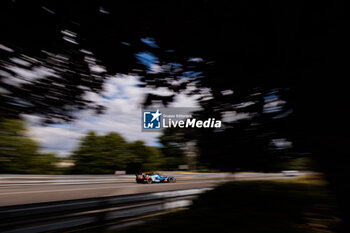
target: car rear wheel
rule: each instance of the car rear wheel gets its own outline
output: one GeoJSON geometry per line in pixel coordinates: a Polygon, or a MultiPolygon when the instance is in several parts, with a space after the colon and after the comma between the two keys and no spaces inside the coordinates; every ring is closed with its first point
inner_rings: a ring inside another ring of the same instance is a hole
{"type": "Polygon", "coordinates": [[[175,179],[171,177],[169,179],[169,183],[174,183],[175,181],[175,179]]]}
{"type": "Polygon", "coordinates": [[[153,182],[151,178],[147,179],[147,184],[151,184],[153,182]]]}

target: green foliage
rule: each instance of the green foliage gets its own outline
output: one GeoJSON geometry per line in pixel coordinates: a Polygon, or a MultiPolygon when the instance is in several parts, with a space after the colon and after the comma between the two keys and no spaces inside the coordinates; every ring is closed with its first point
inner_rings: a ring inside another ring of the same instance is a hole
{"type": "Polygon", "coordinates": [[[164,159],[164,166],[169,169],[174,169],[178,168],[178,165],[185,164],[186,164],[185,157],[184,145],[185,141],[184,136],[182,131],[176,128],[168,128],[163,131],[163,134],[159,137],[159,141],[162,145],[162,146],[161,150],[165,158],[164,159]]]}
{"type": "Polygon", "coordinates": [[[91,131],[83,138],[79,147],[76,151],[73,152],[72,158],[75,162],[75,166],[71,169],[73,173],[104,174],[111,174],[118,170],[125,170],[129,173],[131,173],[148,170],[156,170],[162,162],[162,157],[159,151],[154,148],[146,146],[143,141],[137,141],[130,143],[126,142],[124,138],[118,134],[113,132],[102,136],[96,135],[96,132],[91,131]]]}
{"type": "Polygon", "coordinates": [[[38,144],[33,140],[29,138],[26,134],[24,125],[22,121],[18,120],[2,120],[0,123],[0,173],[34,173],[38,174],[47,173],[52,173],[56,172],[56,167],[55,169],[54,163],[58,161],[54,154],[46,154],[38,152],[39,148],[38,144]]]}
{"type": "Polygon", "coordinates": [[[157,148],[153,147],[150,147],[146,146],[144,142],[139,140],[129,144],[128,147],[131,159],[130,161],[129,159],[128,170],[131,171],[148,171],[157,170],[162,163],[162,156],[160,152],[157,148]]]}
{"type": "Polygon", "coordinates": [[[95,134],[95,132],[91,131],[83,138],[80,145],[78,149],[74,152],[72,157],[75,162],[75,166],[73,168],[73,173],[86,173],[97,174],[112,173],[117,170],[125,169],[126,165],[125,161],[127,156],[126,151],[126,142],[121,136],[116,133],[110,133],[103,136],[99,136],[95,134]]]}
{"type": "Polygon", "coordinates": [[[288,169],[297,170],[304,170],[314,171],[319,169],[315,166],[315,165],[311,158],[307,157],[303,157],[301,158],[297,158],[290,161],[287,165],[289,167],[287,167],[288,169]]]}

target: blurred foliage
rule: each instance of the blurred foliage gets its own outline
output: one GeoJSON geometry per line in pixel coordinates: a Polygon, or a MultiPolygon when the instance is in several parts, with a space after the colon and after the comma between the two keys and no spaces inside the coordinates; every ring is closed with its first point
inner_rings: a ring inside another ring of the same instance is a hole
{"type": "Polygon", "coordinates": [[[91,131],[83,138],[79,147],[73,154],[72,158],[76,164],[73,168],[73,172],[78,173],[84,173],[99,174],[107,173],[112,174],[116,170],[122,170],[126,169],[127,155],[128,157],[126,141],[117,133],[110,133],[103,136],[99,136],[95,134],[95,132],[91,131]]]}
{"type": "Polygon", "coordinates": [[[91,130],[86,136],[82,138],[79,147],[73,153],[72,158],[75,164],[70,172],[82,174],[112,174],[117,170],[124,170],[129,173],[134,173],[142,171],[155,170],[162,164],[162,155],[156,148],[147,146],[143,141],[137,141],[129,143],[121,136],[117,133],[113,132],[105,135],[98,135],[91,130]]]}
{"type": "MultiPolygon", "coordinates": [[[[214,117],[222,120],[226,113],[247,115],[246,119],[234,117],[225,123],[222,130],[200,129],[192,133],[199,149],[201,163],[205,166],[225,170],[247,169],[262,170],[273,170],[286,157],[288,150],[281,150],[270,145],[272,140],[283,138],[293,142],[293,148],[298,152],[311,152],[337,192],[344,213],[350,213],[350,188],[345,185],[349,179],[350,119],[348,85],[345,77],[348,72],[348,59],[344,59],[350,50],[349,35],[345,29],[349,23],[345,8],[345,1],[334,3],[325,2],[277,1],[262,2],[202,0],[156,1],[23,1],[3,1],[0,10],[0,26],[2,30],[0,55],[0,87],[3,94],[0,98],[0,117],[18,118],[21,113],[42,115],[47,122],[73,120],[75,109],[94,109],[98,112],[104,110],[98,104],[84,98],[88,92],[101,93],[105,79],[118,73],[139,75],[143,84],[139,86],[152,88],[163,87],[169,88],[174,94],[168,96],[149,94],[145,99],[146,106],[156,102],[168,105],[178,93],[183,92],[190,95],[198,95],[202,111],[198,113],[201,118],[214,117]],[[145,65],[139,58],[141,53],[152,54],[152,60],[156,63],[145,65]],[[155,46],[142,42],[149,37],[155,42],[155,46]]],[[[178,164],[180,156],[171,156],[168,163],[178,164]]],[[[118,167],[123,168],[127,167],[121,158],[118,167]]]]}
{"type": "Polygon", "coordinates": [[[132,172],[149,171],[153,171],[158,169],[166,163],[164,160],[163,156],[159,149],[159,148],[148,146],[146,146],[144,142],[139,140],[128,144],[128,151],[130,155],[128,165],[127,171],[132,172]]]}
{"type": "Polygon", "coordinates": [[[7,173],[30,174],[53,174],[59,172],[59,169],[55,167],[54,163],[58,163],[60,159],[53,154],[47,153],[39,153],[39,146],[36,142],[26,135],[26,130],[23,122],[19,120],[2,120],[0,123],[0,173],[7,173]]]}
{"type": "Polygon", "coordinates": [[[315,164],[315,162],[309,157],[303,157],[299,158],[291,159],[286,165],[286,169],[304,171],[318,171],[319,169],[315,164]]]}
{"type": "Polygon", "coordinates": [[[179,165],[186,164],[185,153],[185,147],[184,132],[181,130],[177,128],[165,128],[162,133],[162,135],[158,137],[159,142],[162,146],[160,149],[164,156],[164,165],[163,167],[168,170],[177,169],[179,165]]]}
{"type": "Polygon", "coordinates": [[[194,200],[194,204],[188,209],[174,213],[153,217],[146,219],[147,223],[140,226],[131,227],[121,231],[122,232],[142,233],[153,232],[151,233],[164,232],[174,233],[181,232],[220,232],[224,233],[228,232],[245,233],[297,233],[342,232],[339,210],[335,205],[336,202],[333,193],[329,192],[326,182],[318,177],[309,177],[305,178],[290,180],[262,181],[240,181],[232,182],[221,185],[213,190],[200,195],[198,199],[194,200]]]}

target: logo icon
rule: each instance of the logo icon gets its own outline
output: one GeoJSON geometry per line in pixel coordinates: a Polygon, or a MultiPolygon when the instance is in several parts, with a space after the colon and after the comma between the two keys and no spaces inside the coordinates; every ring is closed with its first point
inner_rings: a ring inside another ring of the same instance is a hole
{"type": "Polygon", "coordinates": [[[161,127],[161,117],[162,113],[157,109],[157,111],[144,111],[143,114],[143,128],[146,129],[160,129],[161,127]]]}

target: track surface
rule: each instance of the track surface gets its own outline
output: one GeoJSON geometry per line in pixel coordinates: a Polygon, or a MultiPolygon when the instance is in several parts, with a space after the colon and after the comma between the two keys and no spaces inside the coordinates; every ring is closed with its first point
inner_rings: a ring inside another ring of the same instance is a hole
{"type": "Polygon", "coordinates": [[[213,174],[174,174],[178,181],[175,183],[149,184],[137,184],[133,176],[66,176],[40,176],[0,175],[0,206],[4,206],[54,201],[98,197],[113,196],[127,194],[131,194],[177,190],[195,188],[199,188],[212,187],[222,182],[230,180],[246,180],[269,179],[287,179],[291,177],[286,177],[279,173],[270,174],[256,173],[252,173],[236,175],[219,173],[213,174]]]}

